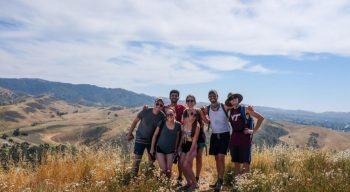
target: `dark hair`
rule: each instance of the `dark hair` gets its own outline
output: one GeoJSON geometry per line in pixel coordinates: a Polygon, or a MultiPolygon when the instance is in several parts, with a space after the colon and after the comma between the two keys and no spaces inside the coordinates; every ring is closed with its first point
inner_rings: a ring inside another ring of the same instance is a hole
{"type": "Polygon", "coordinates": [[[169,96],[173,93],[175,93],[179,95],[180,97],[180,92],[178,90],[174,89],[170,91],[169,96]]]}

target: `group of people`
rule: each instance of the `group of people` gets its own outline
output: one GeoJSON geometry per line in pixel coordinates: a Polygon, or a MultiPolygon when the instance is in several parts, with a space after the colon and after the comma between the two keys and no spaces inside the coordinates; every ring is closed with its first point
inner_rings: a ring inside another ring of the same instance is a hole
{"type": "Polygon", "coordinates": [[[196,98],[192,95],[186,96],[186,107],[178,103],[180,94],[178,90],[171,90],[169,95],[171,103],[165,107],[162,97],[156,98],[153,108],[145,106],[137,115],[130,127],[127,138],[130,141],[134,139],[133,132],[139,122],[136,135],[134,150],[135,157],[133,167],[133,173],[137,176],[143,153],[147,149],[149,162],[152,166],[156,158],[162,173],[171,178],[173,163],[178,162],[178,183],[182,184],[182,175],[184,175],[187,183],[183,188],[191,191],[199,187],[198,183],[202,165],[202,160],[203,152],[206,147],[206,137],[204,127],[206,123],[212,130],[209,146],[209,154],[215,157],[217,176],[215,184],[209,186],[216,191],[220,191],[223,184],[223,180],[225,169],[225,157],[230,150],[231,160],[234,164],[235,176],[248,172],[250,168],[252,144],[252,137],[262,124],[264,117],[253,109],[253,107],[240,105],[244,97],[238,93],[229,93],[225,102],[221,104],[218,100],[218,94],[216,90],[210,90],[208,94],[210,105],[196,109],[196,98]],[[196,169],[194,173],[193,169],[193,161],[196,157],[196,169]],[[254,125],[254,119],[258,120],[254,125]]]}

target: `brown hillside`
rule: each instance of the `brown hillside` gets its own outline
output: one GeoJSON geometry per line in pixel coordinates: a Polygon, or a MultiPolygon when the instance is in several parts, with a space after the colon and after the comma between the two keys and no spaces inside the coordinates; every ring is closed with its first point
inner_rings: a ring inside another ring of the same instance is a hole
{"type": "Polygon", "coordinates": [[[329,129],[316,126],[301,125],[293,124],[285,122],[277,122],[282,124],[284,129],[290,133],[284,136],[280,137],[280,140],[293,145],[298,145],[302,147],[306,147],[312,133],[314,133],[314,135],[318,135],[317,139],[317,143],[318,143],[320,148],[324,149],[328,149],[341,150],[350,149],[350,133],[336,131],[329,129]]]}

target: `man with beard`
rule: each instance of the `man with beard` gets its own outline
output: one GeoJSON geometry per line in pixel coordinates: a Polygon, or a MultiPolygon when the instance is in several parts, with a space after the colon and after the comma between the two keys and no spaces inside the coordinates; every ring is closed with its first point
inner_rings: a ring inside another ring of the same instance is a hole
{"type": "Polygon", "coordinates": [[[230,108],[230,107],[219,102],[218,101],[218,94],[216,90],[210,90],[208,94],[208,98],[211,104],[205,108],[202,106],[203,116],[202,118],[205,123],[210,124],[212,129],[212,133],[210,139],[210,143],[209,154],[215,156],[216,168],[218,177],[216,183],[209,186],[215,190],[213,191],[220,191],[222,187],[225,168],[225,157],[227,153],[229,145],[230,137],[230,127],[227,112],[230,108]]]}
{"type": "Polygon", "coordinates": [[[127,135],[127,140],[129,141],[134,140],[133,131],[140,120],[136,133],[136,138],[134,147],[134,151],[135,157],[133,167],[133,172],[134,176],[137,176],[139,168],[140,163],[145,149],[147,150],[148,154],[149,164],[153,164],[154,159],[152,157],[150,153],[151,143],[154,132],[156,128],[165,118],[163,111],[164,103],[161,97],[157,97],[154,103],[154,107],[142,110],[133,121],[130,127],[129,131],[127,135]]]}

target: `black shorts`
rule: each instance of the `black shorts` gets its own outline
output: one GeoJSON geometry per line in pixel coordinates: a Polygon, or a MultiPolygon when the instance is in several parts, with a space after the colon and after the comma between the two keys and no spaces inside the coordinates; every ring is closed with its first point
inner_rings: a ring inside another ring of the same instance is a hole
{"type": "Polygon", "coordinates": [[[214,133],[211,135],[210,142],[209,154],[212,155],[216,155],[221,154],[226,155],[228,150],[230,138],[230,133],[228,132],[223,132],[225,133],[220,133],[216,134],[214,133]]]}
{"type": "Polygon", "coordinates": [[[176,152],[174,151],[168,152],[164,150],[163,150],[158,146],[157,145],[156,151],[157,153],[161,153],[165,155],[170,154],[172,154],[176,152]]]}
{"type": "Polygon", "coordinates": [[[235,163],[246,163],[250,164],[251,161],[252,145],[234,145],[230,146],[231,161],[235,163]]]}
{"type": "Polygon", "coordinates": [[[192,142],[187,141],[187,142],[182,144],[182,152],[184,153],[188,153],[190,151],[192,144],[192,142]]]}

